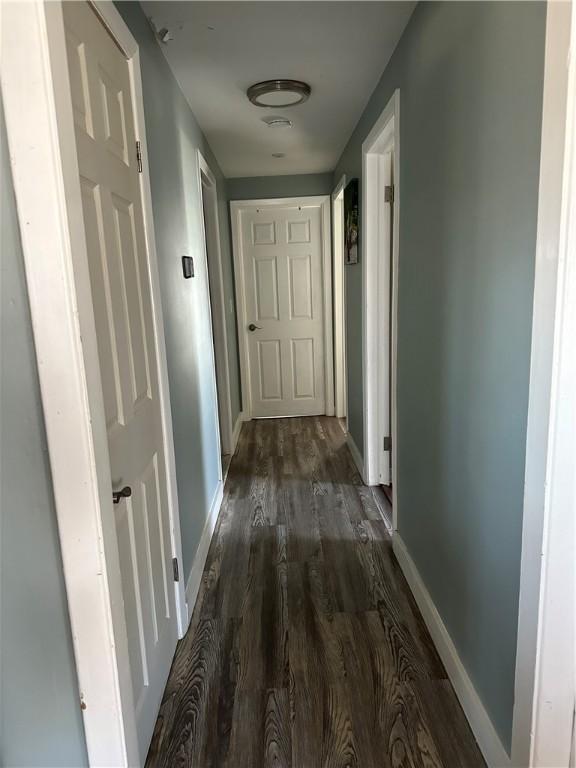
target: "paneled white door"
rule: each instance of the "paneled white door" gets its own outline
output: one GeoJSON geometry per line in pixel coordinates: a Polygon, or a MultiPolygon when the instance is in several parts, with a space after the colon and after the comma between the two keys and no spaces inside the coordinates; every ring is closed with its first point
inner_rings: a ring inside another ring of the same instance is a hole
{"type": "Polygon", "coordinates": [[[325,311],[323,264],[323,230],[322,205],[316,201],[307,204],[303,198],[300,204],[282,206],[277,203],[239,208],[238,215],[241,267],[243,271],[244,313],[238,333],[243,334],[248,361],[247,371],[251,416],[256,417],[273,417],[322,414],[326,412],[325,311]]]}
{"type": "Polygon", "coordinates": [[[122,578],[122,595],[112,595],[112,600],[123,602],[127,628],[129,660],[140,756],[145,759],[177,641],[177,628],[166,473],[159,393],[157,350],[154,339],[151,294],[137,157],[129,64],[97,16],[85,2],[66,2],[63,7],[91,287],[95,317],[113,487],[110,492],[129,486],[132,495],[123,497],[113,506],[122,578]]]}

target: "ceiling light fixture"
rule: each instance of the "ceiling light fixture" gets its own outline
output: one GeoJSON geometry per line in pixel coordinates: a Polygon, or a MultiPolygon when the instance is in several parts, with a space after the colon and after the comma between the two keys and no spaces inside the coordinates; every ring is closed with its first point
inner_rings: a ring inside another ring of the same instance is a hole
{"type": "Polygon", "coordinates": [[[262,121],[270,128],[275,128],[279,129],[286,128],[291,128],[293,125],[292,121],[286,118],[282,117],[269,117],[271,118],[266,118],[262,121]]]}
{"type": "Polygon", "coordinates": [[[302,103],[309,98],[311,91],[310,86],[306,83],[301,81],[289,79],[276,79],[257,83],[249,87],[247,91],[247,98],[255,105],[261,107],[285,108],[302,103]]]}

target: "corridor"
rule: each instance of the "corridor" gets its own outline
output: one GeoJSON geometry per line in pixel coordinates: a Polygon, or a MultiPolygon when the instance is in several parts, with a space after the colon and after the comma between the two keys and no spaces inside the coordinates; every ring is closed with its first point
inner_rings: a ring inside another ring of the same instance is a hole
{"type": "Polygon", "coordinates": [[[421,766],[474,768],[485,764],[392,551],[391,541],[373,490],[363,486],[350,456],[340,424],[336,418],[312,417],[246,422],[228,474],[224,500],[206,564],[203,582],[190,628],[177,649],[146,764],[148,768],[180,766],[246,768],[291,766],[295,768],[421,766]]]}

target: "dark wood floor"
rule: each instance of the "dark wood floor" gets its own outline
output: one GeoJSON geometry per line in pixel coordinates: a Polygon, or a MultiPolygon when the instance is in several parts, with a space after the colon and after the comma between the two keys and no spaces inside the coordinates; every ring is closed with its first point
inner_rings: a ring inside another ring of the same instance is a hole
{"type": "Polygon", "coordinates": [[[390,539],[371,490],[363,486],[346,447],[343,433],[336,418],[312,418],[254,421],[244,425],[239,447],[230,467],[223,506],[207,560],[202,588],[189,632],[179,644],[148,757],[147,768],[183,766],[241,768],[280,767],[307,768],[385,768],[389,766],[474,768],[485,765],[390,546],[390,539]]]}

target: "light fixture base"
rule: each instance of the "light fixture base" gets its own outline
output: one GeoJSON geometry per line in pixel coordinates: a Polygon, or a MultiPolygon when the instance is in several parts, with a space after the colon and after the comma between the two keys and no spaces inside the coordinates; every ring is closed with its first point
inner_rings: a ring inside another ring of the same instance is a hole
{"type": "Polygon", "coordinates": [[[259,82],[249,87],[247,91],[247,98],[255,105],[264,108],[272,108],[281,109],[297,105],[306,101],[309,97],[311,93],[311,89],[309,85],[302,81],[290,79],[277,79],[259,82]]]}

